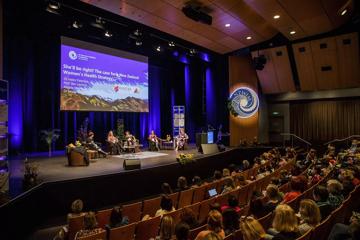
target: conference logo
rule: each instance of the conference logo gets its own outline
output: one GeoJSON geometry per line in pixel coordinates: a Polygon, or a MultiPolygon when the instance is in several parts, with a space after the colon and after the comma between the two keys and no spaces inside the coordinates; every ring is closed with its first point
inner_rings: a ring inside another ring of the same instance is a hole
{"type": "Polygon", "coordinates": [[[68,55],[70,59],[75,60],[77,59],[77,55],[75,51],[71,50],[72,51],[69,51],[68,55]]]}
{"type": "Polygon", "coordinates": [[[255,114],[258,110],[259,106],[259,101],[257,93],[253,90],[249,88],[245,87],[240,87],[235,90],[230,96],[228,106],[231,114],[235,116],[237,116],[241,118],[248,118],[255,114]]]}

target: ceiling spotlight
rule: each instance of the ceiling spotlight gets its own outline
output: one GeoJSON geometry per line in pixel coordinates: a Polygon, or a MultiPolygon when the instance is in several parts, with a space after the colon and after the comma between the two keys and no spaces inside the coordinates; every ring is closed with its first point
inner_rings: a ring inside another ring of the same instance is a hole
{"type": "Polygon", "coordinates": [[[169,47],[174,47],[175,45],[176,44],[172,41],[171,40],[168,44],[169,47]]]}
{"type": "Polygon", "coordinates": [[[161,51],[161,47],[159,46],[157,46],[156,51],[160,52],[161,51]]]}
{"type": "Polygon", "coordinates": [[[190,55],[195,55],[197,52],[197,50],[195,49],[190,49],[189,51],[190,55]]]}
{"type": "Polygon", "coordinates": [[[142,45],[142,41],[140,40],[136,40],[135,42],[136,46],[141,46],[142,45]]]}
{"type": "Polygon", "coordinates": [[[72,24],[72,27],[78,29],[82,27],[82,24],[80,22],[76,21],[75,20],[72,24]]]}
{"type": "Polygon", "coordinates": [[[106,30],[104,34],[106,38],[107,36],[109,38],[113,36],[113,35],[110,31],[107,30],[107,32],[106,30]]]}
{"type": "Polygon", "coordinates": [[[60,8],[60,3],[55,1],[50,1],[48,5],[49,8],[55,10],[61,9],[60,8]]]}
{"type": "Polygon", "coordinates": [[[100,17],[96,17],[95,20],[95,22],[91,22],[90,25],[92,25],[92,26],[97,28],[104,29],[104,27],[105,21],[100,17]]]}
{"type": "Polygon", "coordinates": [[[346,8],[341,12],[341,16],[343,16],[347,13],[347,9],[346,8]]]}
{"type": "Polygon", "coordinates": [[[141,36],[142,34],[140,30],[137,29],[134,31],[134,35],[137,36],[141,36]]]}
{"type": "Polygon", "coordinates": [[[292,30],[293,31],[290,31],[291,36],[292,35],[296,34],[296,31],[292,30]]]}
{"type": "Polygon", "coordinates": [[[226,26],[224,27],[228,28],[232,25],[229,23],[228,23],[224,25],[226,26]]]}
{"type": "Polygon", "coordinates": [[[274,14],[273,19],[279,19],[280,17],[280,15],[275,15],[274,14]]]}
{"type": "Polygon", "coordinates": [[[253,38],[251,36],[247,36],[246,38],[247,40],[251,40],[253,38]]]}

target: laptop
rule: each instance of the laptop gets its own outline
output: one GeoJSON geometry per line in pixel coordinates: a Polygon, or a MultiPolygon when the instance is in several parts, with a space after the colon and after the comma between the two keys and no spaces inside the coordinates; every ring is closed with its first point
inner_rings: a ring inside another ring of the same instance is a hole
{"type": "Polygon", "coordinates": [[[216,196],[218,194],[215,188],[208,190],[208,193],[210,197],[216,196]]]}

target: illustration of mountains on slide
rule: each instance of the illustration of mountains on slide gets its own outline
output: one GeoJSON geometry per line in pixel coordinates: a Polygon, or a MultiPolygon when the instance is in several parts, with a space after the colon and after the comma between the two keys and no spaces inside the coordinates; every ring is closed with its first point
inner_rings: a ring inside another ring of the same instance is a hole
{"type": "Polygon", "coordinates": [[[148,100],[134,97],[127,97],[123,99],[119,99],[112,101],[109,99],[105,99],[95,95],[89,96],[78,93],[64,87],[61,91],[61,103],[60,110],[71,110],[75,111],[79,110],[86,111],[111,111],[134,112],[148,112],[148,100]]]}

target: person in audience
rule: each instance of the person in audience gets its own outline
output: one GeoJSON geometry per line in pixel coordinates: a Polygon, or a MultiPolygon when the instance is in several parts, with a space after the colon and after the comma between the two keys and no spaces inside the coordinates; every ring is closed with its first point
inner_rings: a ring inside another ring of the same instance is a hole
{"type": "Polygon", "coordinates": [[[331,231],[328,237],[328,240],[356,240],[360,239],[360,213],[356,212],[353,212],[351,217],[350,219],[350,223],[351,224],[347,225],[341,223],[337,223],[333,226],[331,231]]]}
{"type": "Polygon", "coordinates": [[[77,199],[73,201],[71,205],[71,213],[69,213],[68,212],[67,219],[74,217],[83,216],[86,214],[83,212],[82,213],[83,209],[83,201],[81,199],[77,199]]]}
{"type": "Polygon", "coordinates": [[[175,211],[175,207],[174,209],[173,204],[171,197],[170,199],[167,195],[162,195],[161,201],[160,204],[160,209],[157,210],[155,216],[162,216],[167,213],[174,211],[175,211]]]}
{"type": "Polygon", "coordinates": [[[223,194],[231,191],[235,189],[235,185],[232,177],[227,177],[224,182],[223,190],[222,190],[221,194],[223,194]]]}
{"type": "Polygon", "coordinates": [[[160,139],[155,133],[153,129],[148,137],[149,144],[149,146],[150,144],[149,149],[154,150],[155,150],[155,149],[159,151],[160,149],[159,145],[160,139]]]}
{"type": "Polygon", "coordinates": [[[109,154],[107,153],[101,149],[98,145],[98,144],[95,143],[94,138],[94,132],[89,130],[88,135],[86,139],[86,146],[91,149],[97,151],[102,154],[106,156],[109,154]]]}
{"type": "Polygon", "coordinates": [[[316,184],[322,179],[321,172],[322,174],[322,170],[320,166],[315,166],[311,172],[311,176],[309,180],[311,186],[316,184]]]}
{"type": "Polygon", "coordinates": [[[284,196],[283,203],[285,203],[289,202],[294,199],[298,197],[301,193],[302,189],[304,189],[303,183],[299,176],[296,176],[291,178],[290,185],[291,191],[286,193],[284,196]]]}
{"type": "Polygon", "coordinates": [[[333,208],[336,208],[343,202],[344,198],[342,194],[343,187],[341,183],[337,180],[335,179],[331,179],[327,181],[327,189],[329,193],[328,201],[333,208]]]}
{"type": "Polygon", "coordinates": [[[161,221],[159,235],[160,236],[156,237],[156,240],[171,240],[174,234],[174,221],[172,217],[170,216],[164,216],[161,221]]]}
{"type": "Polygon", "coordinates": [[[314,149],[310,149],[310,151],[308,152],[303,165],[305,166],[309,166],[311,164],[315,164],[317,160],[316,150],[314,149]]]}
{"type": "Polygon", "coordinates": [[[230,171],[232,177],[233,177],[237,174],[238,170],[237,166],[234,164],[230,164],[228,167],[228,168],[230,171]]]}
{"type": "Polygon", "coordinates": [[[219,236],[219,235],[214,232],[210,232],[202,239],[205,240],[223,240],[223,238],[219,236]]]}
{"type": "Polygon", "coordinates": [[[301,236],[300,235],[298,228],[298,221],[294,211],[291,207],[285,204],[281,204],[277,206],[275,210],[275,214],[272,225],[275,231],[274,235],[273,240],[294,240],[301,236]]]}
{"type": "Polygon", "coordinates": [[[268,200],[263,206],[264,215],[266,215],[271,212],[275,210],[276,206],[282,201],[282,197],[279,191],[277,186],[272,184],[269,184],[266,189],[266,191],[265,195],[268,199],[268,200]]]}
{"type": "Polygon", "coordinates": [[[120,154],[122,150],[121,144],[120,143],[117,137],[114,136],[113,131],[110,131],[108,132],[107,141],[110,146],[111,151],[112,149],[111,154],[120,154]]]}
{"type": "Polygon", "coordinates": [[[313,198],[319,208],[321,217],[322,219],[326,219],[331,213],[333,209],[329,202],[328,201],[329,194],[327,188],[323,186],[319,185],[317,186],[315,186],[313,190],[313,198]]]}
{"type": "Polygon", "coordinates": [[[246,180],[244,176],[242,175],[235,175],[234,177],[235,181],[235,185],[238,189],[240,186],[240,188],[250,183],[250,181],[246,180]]]}
{"type": "Polygon", "coordinates": [[[280,175],[279,182],[280,180],[280,185],[283,185],[289,182],[291,178],[291,176],[288,172],[287,170],[283,169],[280,171],[280,175]]]}
{"type": "Polygon", "coordinates": [[[215,210],[221,212],[221,207],[219,203],[217,202],[212,203],[210,205],[210,209],[208,210],[212,211],[210,210],[215,210]]]}
{"type": "Polygon", "coordinates": [[[198,176],[194,176],[192,180],[192,188],[194,188],[199,187],[203,185],[202,179],[198,176]]]}
{"type": "Polygon", "coordinates": [[[217,170],[215,170],[214,173],[213,177],[213,181],[220,180],[222,178],[222,174],[221,171],[217,170]]]}
{"type": "Polygon", "coordinates": [[[263,196],[260,191],[255,190],[252,195],[249,208],[250,208],[250,211],[254,217],[258,219],[264,216],[265,216],[265,212],[263,206],[263,199],[262,201],[263,196]]]}
{"type": "Polygon", "coordinates": [[[343,169],[340,173],[338,177],[339,181],[341,182],[343,186],[343,190],[342,192],[344,196],[347,196],[355,187],[355,186],[359,184],[359,180],[354,177],[353,172],[352,170],[348,169],[343,169]]]}
{"type": "Polygon", "coordinates": [[[231,209],[235,211],[237,213],[239,213],[241,209],[239,206],[239,203],[237,197],[233,195],[229,195],[228,200],[228,204],[226,205],[221,206],[221,210],[222,214],[225,210],[231,209]]]}
{"type": "Polygon", "coordinates": [[[272,177],[271,180],[270,184],[272,184],[278,187],[281,186],[280,183],[280,179],[277,177],[272,177]]]}
{"type": "Polygon", "coordinates": [[[187,185],[187,181],[186,177],[182,176],[181,175],[178,179],[177,184],[178,191],[181,191],[189,189],[189,186],[187,185]]]}
{"type": "Polygon", "coordinates": [[[165,182],[161,185],[162,193],[165,194],[172,194],[173,192],[171,187],[169,183],[165,182]]]}
{"type": "Polygon", "coordinates": [[[242,163],[241,170],[244,171],[250,168],[250,164],[248,160],[243,160],[242,163]]]}
{"type": "Polygon", "coordinates": [[[193,229],[199,227],[199,223],[196,218],[194,212],[190,209],[192,208],[184,208],[184,209],[180,215],[180,222],[185,223],[189,226],[190,229],[193,229]]]}
{"type": "Polygon", "coordinates": [[[301,235],[305,234],[306,232],[315,227],[319,224],[321,219],[320,210],[316,203],[313,200],[309,199],[305,199],[300,202],[299,212],[300,218],[299,231],[301,235]]]}
{"type": "Polygon", "coordinates": [[[261,224],[254,218],[250,216],[242,216],[240,219],[240,226],[239,226],[242,233],[243,239],[244,240],[260,240],[271,239],[271,236],[267,234],[261,224]]]}
{"type": "Polygon", "coordinates": [[[222,176],[223,178],[228,177],[232,174],[231,173],[229,169],[228,168],[224,168],[222,171],[222,176]]]}
{"type": "Polygon", "coordinates": [[[176,240],[189,240],[189,235],[190,229],[189,225],[183,222],[180,222],[176,225],[175,230],[176,240]]]}
{"type": "Polygon", "coordinates": [[[127,216],[123,216],[122,213],[122,207],[120,206],[115,206],[112,210],[110,216],[110,221],[108,225],[105,227],[108,229],[114,228],[122,226],[129,224],[129,220],[127,216]]]}
{"type": "Polygon", "coordinates": [[[89,212],[85,214],[84,219],[84,229],[78,231],[76,234],[74,239],[76,240],[90,235],[96,234],[105,230],[102,229],[97,227],[97,222],[96,217],[94,212],[89,212]]]}
{"type": "Polygon", "coordinates": [[[207,230],[202,231],[196,236],[195,240],[204,240],[207,234],[208,234],[211,232],[213,232],[220,236],[220,238],[224,238],[225,237],[225,233],[223,229],[222,220],[222,216],[220,212],[215,210],[211,210],[208,215],[207,222],[207,230]]]}

